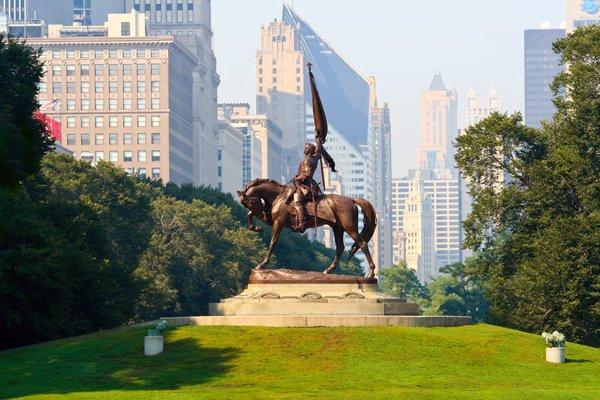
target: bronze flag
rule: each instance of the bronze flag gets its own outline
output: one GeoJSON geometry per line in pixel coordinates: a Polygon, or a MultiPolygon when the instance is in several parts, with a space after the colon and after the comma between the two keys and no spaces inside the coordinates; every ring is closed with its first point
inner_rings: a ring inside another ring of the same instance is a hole
{"type": "MultiPolygon", "coordinates": [[[[325,143],[328,130],[328,126],[326,116],[324,110],[316,85],[314,76],[312,72],[312,63],[307,63],[311,88],[313,117],[315,128],[315,140],[321,144],[325,143]]],[[[322,148],[322,156],[326,163],[333,172],[337,172],[335,168],[335,163],[332,157],[322,148]]]]}

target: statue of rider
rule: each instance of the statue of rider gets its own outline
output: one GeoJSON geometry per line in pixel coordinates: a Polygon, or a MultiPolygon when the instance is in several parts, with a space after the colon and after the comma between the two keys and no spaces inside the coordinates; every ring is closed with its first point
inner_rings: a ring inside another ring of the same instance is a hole
{"type": "Polygon", "coordinates": [[[335,165],[332,160],[323,147],[321,141],[317,139],[317,145],[310,143],[305,143],[304,153],[304,157],[299,165],[297,173],[293,179],[295,189],[293,195],[294,204],[297,216],[295,230],[302,232],[305,230],[305,202],[308,194],[313,193],[317,196],[319,191],[318,184],[314,181],[313,176],[323,153],[326,157],[326,161],[334,173],[338,171],[335,170],[335,165]]]}

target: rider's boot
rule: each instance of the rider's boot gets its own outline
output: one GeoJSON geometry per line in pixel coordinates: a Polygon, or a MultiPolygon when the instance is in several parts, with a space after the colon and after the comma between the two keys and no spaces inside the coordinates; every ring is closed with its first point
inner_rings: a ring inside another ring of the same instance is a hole
{"type": "Polygon", "coordinates": [[[296,202],[294,203],[295,207],[297,216],[295,230],[299,232],[304,232],[305,228],[305,215],[304,206],[300,203],[296,202]]]}

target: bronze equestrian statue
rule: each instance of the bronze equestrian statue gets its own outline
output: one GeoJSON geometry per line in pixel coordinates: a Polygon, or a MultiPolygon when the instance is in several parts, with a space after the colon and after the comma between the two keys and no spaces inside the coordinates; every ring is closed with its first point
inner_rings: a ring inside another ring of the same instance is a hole
{"type": "Polygon", "coordinates": [[[323,195],[312,177],[321,159],[321,176],[323,176],[323,160],[335,173],[335,162],[323,147],[328,130],[326,118],[309,62],[308,67],[311,87],[316,146],[310,143],[305,144],[304,157],[299,166],[298,171],[291,184],[286,186],[269,179],[257,179],[249,183],[244,190],[237,192],[242,205],[248,210],[248,228],[254,231],[261,231],[262,229],[254,225],[254,216],[273,227],[268,253],[265,258],[255,269],[260,269],[268,264],[282,229],[286,227],[302,233],[306,228],[327,225],[333,229],[336,245],[336,256],[324,273],[329,274],[337,267],[344,250],[343,234],[346,233],[355,241],[350,250],[350,257],[361,249],[366,256],[370,269],[369,277],[374,278],[375,265],[369,251],[368,243],[374,234],[377,223],[376,213],[371,203],[364,199],[347,197],[335,194],[323,195]],[[358,206],[363,210],[363,230],[358,232],[358,206]],[[293,195],[293,204],[290,204],[290,199],[293,195]],[[305,203],[307,210],[305,214],[305,203]]]}

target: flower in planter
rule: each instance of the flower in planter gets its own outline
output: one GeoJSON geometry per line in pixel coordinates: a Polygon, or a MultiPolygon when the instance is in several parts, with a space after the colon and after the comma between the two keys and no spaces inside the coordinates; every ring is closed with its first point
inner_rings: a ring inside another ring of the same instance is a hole
{"type": "Polygon", "coordinates": [[[544,332],[540,335],[545,339],[545,341],[548,347],[565,347],[566,341],[564,334],[561,333],[555,330],[552,334],[544,332]]]}

